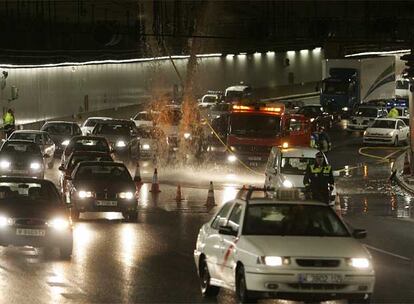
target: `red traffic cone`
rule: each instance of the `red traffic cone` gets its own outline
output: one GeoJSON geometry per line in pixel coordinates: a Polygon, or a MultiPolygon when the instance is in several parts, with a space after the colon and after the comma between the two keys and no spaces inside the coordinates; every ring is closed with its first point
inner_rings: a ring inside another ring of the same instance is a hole
{"type": "Polygon", "coordinates": [[[140,172],[140,168],[139,161],[137,161],[134,175],[134,181],[136,185],[136,186],[140,187],[142,185],[142,181],[140,172]]]}
{"type": "Polygon", "coordinates": [[[207,200],[205,205],[208,207],[216,206],[214,195],[214,192],[213,183],[214,182],[210,181],[210,184],[208,192],[207,200]]]}
{"type": "Polygon", "coordinates": [[[182,201],[181,188],[180,184],[177,185],[176,200],[175,198],[176,202],[180,202],[182,201]]]}
{"type": "Polygon", "coordinates": [[[342,216],[340,201],[340,197],[339,194],[336,194],[335,201],[334,209],[337,215],[340,217],[342,216]]]}
{"type": "Polygon", "coordinates": [[[154,170],[154,172],[152,182],[151,188],[150,192],[154,193],[158,193],[161,192],[159,188],[158,178],[157,169],[156,167],[154,170]]]}

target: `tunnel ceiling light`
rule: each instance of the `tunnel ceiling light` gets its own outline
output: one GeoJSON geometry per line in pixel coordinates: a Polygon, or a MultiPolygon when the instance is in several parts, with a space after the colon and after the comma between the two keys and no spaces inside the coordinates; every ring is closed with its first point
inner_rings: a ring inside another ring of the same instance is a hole
{"type": "Polygon", "coordinates": [[[309,52],[309,50],[307,49],[302,49],[301,51],[300,49],[300,54],[304,55],[302,54],[308,54],[309,52]]]}
{"type": "Polygon", "coordinates": [[[314,52],[321,52],[321,47],[317,47],[312,50],[314,52]]]}
{"type": "Polygon", "coordinates": [[[346,58],[353,57],[361,56],[376,55],[396,54],[410,53],[411,50],[409,49],[401,49],[403,50],[385,51],[380,51],[364,52],[351,54],[345,55],[346,58]]]}
{"type": "Polygon", "coordinates": [[[268,55],[275,55],[275,52],[273,51],[269,51],[265,53],[268,55]]]}
{"type": "Polygon", "coordinates": [[[287,55],[290,56],[294,55],[295,53],[295,51],[291,50],[292,51],[287,51],[287,55]]]}
{"type": "MultiPolygon", "coordinates": [[[[156,61],[169,60],[170,58],[169,56],[160,56],[162,57],[139,58],[127,59],[115,60],[111,59],[105,60],[97,60],[81,62],[66,62],[46,64],[24,64],[20,65],[12,64],[0,64],[0,68],[44,68],[65,67],[69,67],[90,65],[111,64],[133,63],[144,62],[156,61]]],[[[195,56],[198,58],[205,58],[220,57],[223,55],[220,53],[214,53],[210,54],[199,54],[195,56]]],[[[188,59],[191,57],[188,55],[172,55],[170,59],[188,59]]]]}

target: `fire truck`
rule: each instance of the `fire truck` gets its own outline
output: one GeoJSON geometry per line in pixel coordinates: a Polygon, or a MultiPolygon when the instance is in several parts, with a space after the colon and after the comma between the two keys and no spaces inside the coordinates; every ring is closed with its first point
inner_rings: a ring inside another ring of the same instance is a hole
{"type": "Polygon", "coordinates": [[[270,151],[273,146],[299,146],[310,147],[311,129],[310,122],[304,115],[287,113],[284,104],[278,103],[257,103],[245,105],[234,104],[229,114],[227,124],[227,145],[231,151],[227,151],[227,161],[231,163],[235,163],[239,160],[251,167],[258,167],[264,165],[267,161],[270,151]]]}

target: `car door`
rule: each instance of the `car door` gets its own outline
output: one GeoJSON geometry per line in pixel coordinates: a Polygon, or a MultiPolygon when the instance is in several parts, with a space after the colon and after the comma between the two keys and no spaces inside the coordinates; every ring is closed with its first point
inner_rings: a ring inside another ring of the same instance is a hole
{"type": "Polygon", "coordinates": [[[406,126],[403,121],[399,120],[397,122],[397,128],[399,140],[403,141],[407,140],[408,131],[406,126]]]}
{"type": "Polygon", "coordinates": [[[222,241],[222,237],[219,233],[219,227],[225,225],[227,221],[228,215],[232,206],[233,206],[233,202],[228,202],[219,211],[211,222],[211,224],[206,227],[204,243],[204,249],[203,251],[206,257],[206,260],[210,274],[211,278],[222,281],[222,277],[220,274],[219,259],[221,254],[221,250],[220,245],[222,241]]]}
{"type": "MultiPolygon", "coordinates": [[[[226,285],[234,286],[234,271],[237,260],[235,256],[237,248],[238,236],[228,235],[221,235],[220,256],[219,263],[220,267],[219,271],[222,276],[222,280],[224,281],[226,285]]],[[[229,216],[226,226],[231,227],[233,231],[237,232],[239,234],[240,230],[243,211],[243,206],[240,202],[236,202],[233,207],[229,216]]]]}

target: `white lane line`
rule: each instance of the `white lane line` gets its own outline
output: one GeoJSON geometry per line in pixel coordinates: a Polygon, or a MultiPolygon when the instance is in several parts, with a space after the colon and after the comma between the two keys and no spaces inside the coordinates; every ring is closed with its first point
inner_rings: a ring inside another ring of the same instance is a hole
{"type": "Polygon", "coordinates": [[[372,250],[386,254],[399,259],[411,262],[411,259],[394,253],[378,248],[365,244],[366,247],[372,250]]]}

